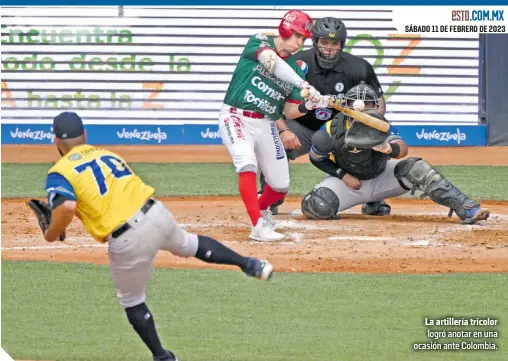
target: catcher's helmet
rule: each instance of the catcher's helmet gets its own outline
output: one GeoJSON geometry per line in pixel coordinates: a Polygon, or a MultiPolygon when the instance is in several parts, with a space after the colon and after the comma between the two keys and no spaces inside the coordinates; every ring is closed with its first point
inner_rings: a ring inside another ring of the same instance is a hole
{"type": "Polygon", "coordinates": [[[362,80],[361,83],[348,90],[345,96],[345,102],[346,102],[345,106],[348,108],[353,109],[353,104],[355,100],[360,100],[364,101],[366,110],[369,109],[378,108],[380,99],[376,93],[373,88],[368,85],[362,80]]]}
{"type": "Polygon", "coordinates": [[[311,17],[305,13],[301,11],[297,10],[291,10],[285,14],[278,28],[279,33],[282,38],[289,38],[292,34],[293,30],[294,31],[308,38],[312,37],[311,33],[313,21],[311,17]]]}
{"type": "Polygon", "coordinates": [[[325,69],[331,69],[339,59],[347,38],[347,29],[344,23],[340,19],[331,17],[326,17],[317,20],[312,30],[313,44],[316,53],[318,64],[325,69]],[[326,57],[320,49],[318,43],[319,38],[332,40],[340,42],[340,48],[332,58],[326,57]]]}

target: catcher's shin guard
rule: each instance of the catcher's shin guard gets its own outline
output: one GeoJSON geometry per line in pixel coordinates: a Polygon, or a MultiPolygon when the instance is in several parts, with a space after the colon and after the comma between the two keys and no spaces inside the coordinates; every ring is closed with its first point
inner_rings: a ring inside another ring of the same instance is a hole
{"type": "Polygon", "coordinates": [[[424,192],[423,197],[428,196],[436,203],[450,208],[449,217],[455,212],[462,222],[468,224],[474,223],[479,220],[483,220],[488,218],[489,212],[485,210],[481,210],[479,204],[475,201],[471,199],[456,187],[432,166],[421,158],[411,157],[399,162],[395,168],[395,176],[399,179],[404,178],[414,186],[411,193],[413,195],[417,188],[424,192]]]}

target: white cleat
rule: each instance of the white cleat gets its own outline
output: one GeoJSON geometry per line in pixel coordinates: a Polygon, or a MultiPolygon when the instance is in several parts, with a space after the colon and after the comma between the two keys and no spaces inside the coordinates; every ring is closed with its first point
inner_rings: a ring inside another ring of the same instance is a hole
{"type": "Polygon", "coordinates": [[[250,232],[249,238],[259,241],[263,242],[272,241],[278,241],[284,239],[285,235],[275,232],[273,226],[265,221],[261,216],[256,225],[257,226],[252,227],[251,234],[250,232]]]}

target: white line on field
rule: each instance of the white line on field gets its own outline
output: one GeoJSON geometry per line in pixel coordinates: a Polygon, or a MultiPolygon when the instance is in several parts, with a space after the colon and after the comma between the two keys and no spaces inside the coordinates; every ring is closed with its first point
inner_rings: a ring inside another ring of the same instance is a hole
{"type": "Polygon", "coordinates": [[[403,243],[403,245],[418,247],[426,247],[430,245],[431,243],[431,241],[429,240],[416,240],[414,241],[403,243]]]}

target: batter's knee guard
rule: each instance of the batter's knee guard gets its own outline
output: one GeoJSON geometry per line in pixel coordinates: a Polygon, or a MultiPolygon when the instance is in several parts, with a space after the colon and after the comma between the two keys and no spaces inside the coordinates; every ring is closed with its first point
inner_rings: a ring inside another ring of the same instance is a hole
{"type": "Polygon", "coordinates": [[[302,213],[309,219],[332,219],[338,212],[339,204],[339,200],[335,193],[331,189],[324,187],[319,187],[321,188],[314,189],[303,198],[301,206],[302,213]]]}
{"type": "Polygon", "coordinates": [[[475,201],[468,197],[441,174],[430,164],[421,158],[411,157],[399,162],[394,169],[395,175],[399,180],[405,178],[409,183],[413,184],[413,189],[411,193],[413,195],[417,187],[424,192],[423,197],[427,195],[436,203],[450,208],[449,217],[455,212],[463,223],[474,223],[478,216],[480,209],[480,205],[475,201]]]}

